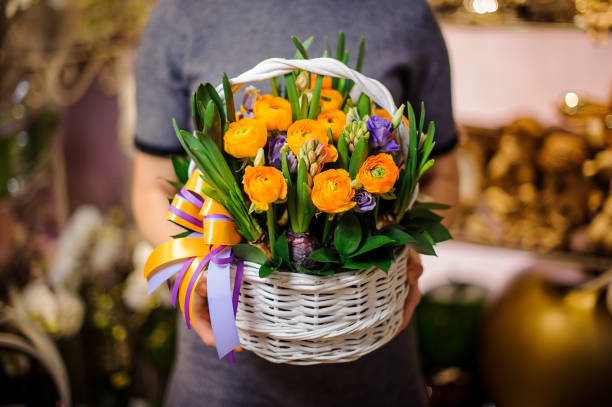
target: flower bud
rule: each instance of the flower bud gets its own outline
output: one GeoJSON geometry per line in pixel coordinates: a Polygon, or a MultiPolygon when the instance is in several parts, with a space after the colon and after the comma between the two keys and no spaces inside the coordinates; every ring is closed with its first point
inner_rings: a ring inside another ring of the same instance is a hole
{"type": "Polygon", "coordinates": [[[265,164],[265,159],[264,150],[263,148],[259,148],[259,150],[258,150],[255,158],[254,159],[254,166],[264,166],[265,164]]]}
{"type": "Polygon", "coordinates": [[[242,105],[245,109],[247,111],[252,111],[254,105],[256,100],[258,99],[260,95],[260,91],[252,85],[248,85],[245,91],[243,98],[242,105]]]}
{"type": "Polygon", "coordinates": [[[346,124],[348,124],[354,121],[360,121],[360,117],[358,112],[356,108],[355,107],[351,107],[348,111],[347,113],[346,124]]]}
{"type": "Polygon", "coordinates": [[[297,77],[295,83],[298,90],[299,91],[300,91],[307,88],[308,86],[309,73],[305,71],[302,71],[297,77]]]}
{"type": "Polygon", "coordinates": [[[363,121],[354,121],[347,124],[344,129],[344,135],[350,151],[352,153],[355,147],[361,138],[365,137],[369,138],[370,134],[366,125],[363,121]]]}
{"type": "Polygon", "coordinates": [[[397,129],[401,123],[405,106],[403,103],[396,111],[393,115],[392,120],[392,129],[397,129]]]}

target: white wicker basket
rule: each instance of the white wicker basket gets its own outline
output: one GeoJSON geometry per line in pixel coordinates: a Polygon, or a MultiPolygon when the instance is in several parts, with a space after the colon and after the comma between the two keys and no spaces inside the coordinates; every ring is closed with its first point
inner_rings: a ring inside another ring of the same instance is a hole
{"type": "Polygon", "coordinates": [[[353,272],[349,271],[330,276],[318,276],[286,272],[275,272],[265,279],[258,276],[258,265],[246,262],[236,320],[241,345],[248,350],[271,362],[302,365],[349,362],[377,349],[389,341],[396,333],[402,322],[403,306],[408,290],[406,283],[406,250],[396,258],[387,274],[375,268],[353,272]]]}
{"type": "MultiPolygon", "coordinates": [[[[406,280],[406,250],[402,250],[396,258],[387,274],[377,269],[344,272],[331,276],[317,276],[286,272],[276,272],[265,278],[259,278],[257,264],[245,263],[244,273],[236,319],[241,344],[246,349],[271,362],[301,365],[348,362],[354,360],[380,347],[393,338],[402,322],[403,307],[408,291],[406,280]]],[[[320,58],[305,60],[291,60],[272,58],[261,62],[252,69],[230,80],[234,94],[245,83],[260,81],[283,75],[298,69],[327,76],[351,79],[355,86],[392,115],[397,108],[388,90],[379,82],[349,68],[339,61],[329,58],[320,58]]],[[[399,129],[401,150],[407,155],[408,129],[402,122],[399,129]]],[[[218,86],[218,94],[223,95],[222,86],[218,86]]]]}

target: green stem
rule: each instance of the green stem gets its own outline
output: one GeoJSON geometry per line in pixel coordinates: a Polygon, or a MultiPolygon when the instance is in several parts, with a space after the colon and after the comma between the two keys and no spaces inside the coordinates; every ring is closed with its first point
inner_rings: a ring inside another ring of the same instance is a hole
{"type": "Polygon", "coordinates": [[[331,214],[326,216],[324,227],[322,242],[322,245],[325,246],[329,237],[331,231],[331,227],[335,214],[331,214]]]}
{"type": "Polygon", "coordinates": [[[372,231],[375,236],[377,229],[377,223],[379,211],[380,200],[380,196],[377,195],[376,198],[376,205],[373,212],[374,212],[372,230],[372,231]]]}
{"type": "Polygon", "coordinates": [[[274,250],[276,238],[275,226],[276,222],[275,215],[275,208],[274,204],[270,204],[269,208],[266,212],[267,218],[267,222],[268,234],[270,246],[270,250],[274,253],[274,250]]]}

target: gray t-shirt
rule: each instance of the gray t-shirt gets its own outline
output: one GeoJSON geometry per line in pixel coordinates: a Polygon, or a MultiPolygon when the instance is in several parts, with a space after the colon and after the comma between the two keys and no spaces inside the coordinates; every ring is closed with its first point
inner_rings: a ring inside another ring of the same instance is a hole
{"type": "MultiPolygon", "coordinates": [[[[341,2],[320,0],[286,1],[279,0],[233,1],[161,0],[154,9],[141,43],[137,66],[137,90],[138,120],[135,144],[139,150],[156,155],[169,155],[183,152],[173,132],[170,119],[174,117],[182,128],[191,128],[189,96],[200,82],[220,83],[222,71],[233,77],[249,69],[266,57],[292,57],[296,51],[289,37],[294,35],[303,40],[312,34],[316,38],[308,53],[319,57],[325,48],[324,37],[328,36],[334,53],[339,30],[346,33],[346,47],[351,53],[350,66],[354,66],[361,34],[367,38],[363,74],[380,80],[389,88],[397,104],[410,100],[414,107],[425,101],[428,119],[436,122],[436,155],[454,149],[457,141],[451,106],[449,61],[443,39],[436,21],[425,0],[394,1],[390,0],[341,2]]],[[[246,351],[236,355],[237,364],[229,366],[226,360],[218,360],[215,349],[206,347],[195,333],[186,330],[184,322],[178,319],[178,352],[167,393],[167,406],[268,406],[385,405],[426,406],[423,383],[418,365],[412,325],[384,347],[352,363],[302,367],[272,364],[246,351]]],[[[260,85],[265,91],[267,83],[260,85]]]]}

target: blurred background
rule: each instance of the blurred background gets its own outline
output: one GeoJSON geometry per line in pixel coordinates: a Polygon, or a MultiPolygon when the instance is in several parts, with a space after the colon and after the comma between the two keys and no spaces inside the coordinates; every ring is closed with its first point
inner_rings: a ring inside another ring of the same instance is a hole
{"type": "MultiPolygon", "coordinates": [[[[431,406],[612,406],[612,246],[612,2],[608,0],[430,0],[445,36],[451,62],[455,116],[460,129],[460,216],[452,231],[455,240],[439,246],[438,257],[424,258],[425,271],[420,283],[425,294],[416,316],[423,369],[431,406]]],[[[160,406],[174,351],[174,313],[164,290],[149,298],[141,271],[151,248],[136,232],[128,208],[133,133],[136,121],[133,67],[140,35],[154,0],[0,0],[0,405],[160,406]]]]}

